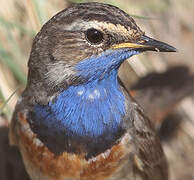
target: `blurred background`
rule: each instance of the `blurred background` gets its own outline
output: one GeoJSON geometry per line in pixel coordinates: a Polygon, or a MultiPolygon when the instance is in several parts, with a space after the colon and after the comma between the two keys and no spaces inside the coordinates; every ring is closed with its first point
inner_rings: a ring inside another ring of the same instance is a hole
{"type": "MultiPolygon", "coordinates": [[[[170,180],[194,180],[194,103],[193,99],[194,89],[194,16],[194,0],[113,0],[98,0],[98,2],[108,3],[116,6],[122,9],[132,16],[140,27],[149,36],[172,45],[178,49],[178,53],[145,53],[141,55],[133,57],[120,68],[120,77],[134,97],[143,107],[155,126],[160,137],[169,163],[170,176],[170,180]]],[[[1,0],[0,3],[0,160],[0,179],[4,180],[26,179],[27,177],[23,171],[23,167],[18,156],[18,152],[8,146],[8,142],[7,135],[9,123],[17,100],[21,93],[25,87],[27,74],[27,64],[33,39],[36,34],[44,23],[59,11],[69,6],[73,3],[82,2],[89,2],[82,0],[54,0],[1,0]]]]}

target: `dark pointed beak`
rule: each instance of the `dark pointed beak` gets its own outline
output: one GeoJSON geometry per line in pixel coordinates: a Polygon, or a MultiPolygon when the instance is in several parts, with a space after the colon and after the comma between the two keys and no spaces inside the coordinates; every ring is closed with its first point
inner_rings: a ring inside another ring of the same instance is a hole
{"type": "Polygon", "coordinates": [[[129,48],[141,51],[143,52],[144,51],[149,51],[166,52],[175,52],[178,50],[172,46],[165,43],[151,38],[147,36],[143,35],[137,42],[126,42],[114,45],[113,48],[129,48]]]}
{"type": "Polygon", "coordinates": [[[141,50],[145,51],[151,51],[166,52],[177,52],[177,49],[174,47],[166,43],[156,40],[146,36],[142,36],[140,40],[141,42],[139,43],[145,46],[146,47],[141,50]]]}

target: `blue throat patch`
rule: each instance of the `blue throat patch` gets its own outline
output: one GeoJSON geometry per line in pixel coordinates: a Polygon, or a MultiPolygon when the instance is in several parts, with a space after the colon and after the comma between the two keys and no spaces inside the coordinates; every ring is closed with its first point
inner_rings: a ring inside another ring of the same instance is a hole
{"type": "Polygon", "coordinates": [[[130,51],[126,49],[121,49],[119,50],[110,50],[98,56],[94,56],[88,59],[82,61],[76,65],[77,75],[86,79],[87,79],[87,83],[69,87],[61,92],[55,99],[54,101],[50,101],[47,106],[37,105],[35,107],[35,114],[34,123],[44,126],[48,133],[56,132],[61,135],[74,136],[96,138],[106,134],[108,139],[114,135],[122,124],[122,120],[125,114],[125,99],[117,80],[118,68],[125,59],[139,53],[136,51],[130,51]]]}

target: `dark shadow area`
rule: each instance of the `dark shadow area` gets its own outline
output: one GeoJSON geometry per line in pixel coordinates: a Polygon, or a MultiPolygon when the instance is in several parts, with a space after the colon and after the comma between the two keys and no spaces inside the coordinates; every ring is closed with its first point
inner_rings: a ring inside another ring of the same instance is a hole
{"type": "Polygon", "coordinates": [[[16,147],[13,147],[9,146],[8,135],[8,128],[6,127],[1,127],[0,130],[0,179],[3,180],[30,180],[25,170],[20,153],[19,152],[16,147]]]}
{"type": "Polygon", "coordinates": [[[193,77],[189,72],[189,68],[186,66],[176,66],[169,68],[166,72],[162,73],[151,73],[140,79],[140,80],[131,88],[135,90],[139,89],[154,88],[158,87],[159,88],[167,87],[176,90],[180,85],[184,85],[184,81],[191,78],[194,78],[194,74],[193,77]]]}
{"type": "Polygon", "coordinates": [[[145,112],[149,117],[157,129],[159,127],[163,120],[167,117],[169,113],[173,112],[177,104],[186,97],[194,93],[194,74],[189,73],[189,68],[185,66],[174,66],[176,67],[169,68],[166,72],[162,73],[151,73],[142,78],[132,87],[132,91],[134,99],[144,108],[145,112]]]}
{"type": "Polygon", "coordinates": [[[168,142],[173,139],[176,135],[177,131],[178,133],[179,128],[181,125],[182,117],[179,116],[181,115],[174,113],[176,112],[169,114],[163,121],[160,128],[158,130],[158,134],[161,141],[168,141],[168,142]]]}

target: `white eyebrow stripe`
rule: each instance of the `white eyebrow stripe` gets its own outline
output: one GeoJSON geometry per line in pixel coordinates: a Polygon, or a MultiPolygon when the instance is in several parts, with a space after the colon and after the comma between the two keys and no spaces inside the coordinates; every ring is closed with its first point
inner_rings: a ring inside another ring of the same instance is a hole
{"type": "Polygon", "coordinates": [[[90,28],[95,28],[103,31],[104,29],[115,33],[120,34],[126,37],[130,37],[137,31],[133,29],[128,29],[120,24],[116,24],[116,25],[111,23],[105,22],[99,22],[95,20],[93,21],[88,21],[90,22],[83,21],[79,22],[75,21],[71,24],[67,24],[69,25],[65,27],[65,30],[70,31],[85,31],[90,28]]]}

